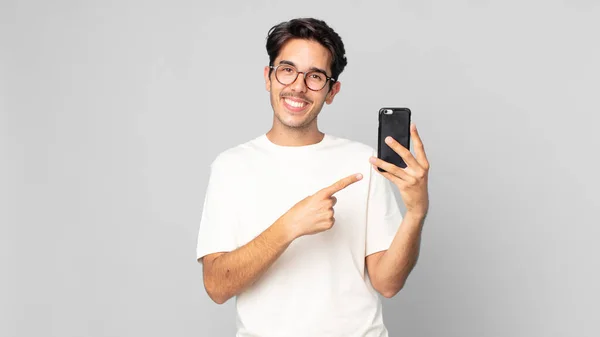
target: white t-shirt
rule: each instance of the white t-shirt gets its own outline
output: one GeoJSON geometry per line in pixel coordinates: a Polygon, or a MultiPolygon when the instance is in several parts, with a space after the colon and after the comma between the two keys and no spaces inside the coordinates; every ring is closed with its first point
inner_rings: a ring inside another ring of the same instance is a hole
{"type": "Polygon", "coordinates": [[[255,284],[236,298],[238,337],[319,337],[323,336],[366,337],[387,337],[388,333],[383,321],[380,298],[372,286],[365,268],[365,257],[373,253],[388,249],[402,219],[390,182],[372,168],[368,157],[376,155],[376,151],[368,145],[326,134],[322,141],[313,145],[295,147],[275,145],[263,134],[256,138],[220,153],[212,164],[198,235],[197,258],[213,253],[231,251],[246,244],[270,226],[296,203],[319,190],[351,174],[362,173],[364,178],[336,194],[335,222],[331,230],[297,238],[255,284]]]}

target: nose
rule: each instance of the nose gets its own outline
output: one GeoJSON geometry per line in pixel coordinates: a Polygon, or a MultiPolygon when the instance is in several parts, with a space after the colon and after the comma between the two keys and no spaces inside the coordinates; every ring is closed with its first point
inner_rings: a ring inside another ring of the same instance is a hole
{"type": "Polygon", "coordinates": [[[305,78],[305,73],[299,72],[297,77],[295,81],[290,86],[293,91],[300,92],[306,92],[307,88],[306,89],[305,78]]]}

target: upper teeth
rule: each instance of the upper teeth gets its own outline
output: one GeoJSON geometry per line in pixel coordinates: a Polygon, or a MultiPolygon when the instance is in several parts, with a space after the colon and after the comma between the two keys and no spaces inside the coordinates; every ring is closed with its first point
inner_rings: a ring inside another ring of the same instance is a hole
{"type": "Polygon", "coordinates": [[[289,99],[285,99],[285,102],[290,105],[297,108],[303,107],[306,104],[303,102],[297,102],[289,99]]]}

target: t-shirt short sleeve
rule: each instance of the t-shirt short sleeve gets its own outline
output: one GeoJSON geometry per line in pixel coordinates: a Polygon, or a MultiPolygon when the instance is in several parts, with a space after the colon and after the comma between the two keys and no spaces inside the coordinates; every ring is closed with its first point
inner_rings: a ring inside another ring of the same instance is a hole
{"type": "Polygon", "coordinates": [[[371,168],[371,175],[367,207],[366,253],[366,256],[389,248],[402,220],[402,215],[393,189],[396,186],[379,173],[375,168],[371,168]]]}
{"type": "Polygon", "coordinates": [[[219,252],[228,252],[237,248],[235,236],[235,232],[237,217],[234,204],[232,201],[235,194],[235,187],[234,176],[226,172],[231,167],[220,155],[211,165],[210,175],[205,196],[199,228],[196,253],[198,260],[208,254],[219,252]]]}

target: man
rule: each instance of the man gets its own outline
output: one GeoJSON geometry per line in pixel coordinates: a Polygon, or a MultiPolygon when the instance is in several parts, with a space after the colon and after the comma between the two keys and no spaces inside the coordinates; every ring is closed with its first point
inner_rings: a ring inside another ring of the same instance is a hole
{"type": "Polygon", "coordinates": [[[415,147],[415,156],[392,139],[388,144],[409,164],[404,170],[375,158],[377,152],[369,146],[321,132],[317,125],[317,117],[325,103],[331,104],[342,86],[338,78],[347,63],[342,39],[323,21],[312,19],[297,19],[277,25],[270,30],[266,45],[270,60],[264,75],[274,114],[271,130],[256,138],[220,153],[213,161],[198,236],[197,259],[203,264],[204,286],[211,299],[220,304],[236,296],[238,336],[311,336],[387,336],[378,293],[387,298],[394,296],[403,286],[417,260],[423,223],[428,209],[427,179],[429,166],[421,141],[413,124],[410,131],[415,147]],[[392,188],[393,184],[398,188],[406,207],[405,216],[400,213],[392,188]],[[388,171],[380,174],[378,166],[388,171]]]}

